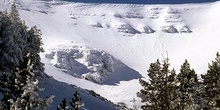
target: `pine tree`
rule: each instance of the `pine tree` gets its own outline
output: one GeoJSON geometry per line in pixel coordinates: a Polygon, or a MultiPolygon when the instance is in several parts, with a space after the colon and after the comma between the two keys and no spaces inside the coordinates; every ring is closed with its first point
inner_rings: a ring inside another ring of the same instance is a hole
{"type": "Polygon", "coordinates": [[[46,99],[40,98],[38,95],[39,90],[40,92],[40,88],[38,86],[38,80],[35,76],[35,75],[32,71],[31,61],[27,59],[31,59],[28,57],[26,58],[25,59],[25,64],[21,67],[11,71],[6,74],[5,75],[6,72],[3,73],[0,77],[0,92],[3,93],[3,97],[1,101],[1,108],[11,110],[19,110],[17,109],[26,110],[36,110],[41,109],[45,110],[48,106],[49,107],[52,102],[53,96],[49,97],[46,99]]]}
{"type": "Polygon", "coordinates": [[[138,107],[136,103],[136,99],[134,97],[132,101],[133,105],[133,108],[129,109],[130,110],[138,110],[138,107]]]}
{"type": "Polygon", "coordinates": [[[64,98],[61,103],[57,106],[57,110],[65,110],[67,106],[66,101],[66,99],[64,98]]]}
{"type": "Polygon", "coordinates": [[[9,110],[17,110],[21,109],[23,110],[42,109],[46,109],[50,104],[52,102],[53,96],[49,97],[45,99],[39,97],[37,93],[41,90],[38,85],[37,73],[42,70],[43,66],[44,65],[40,62],[40,58],[39,54],[42,50],[42,42],[40,37],[41,35],[39,30],[35,26],[29,30],[27,30],[28,28],[23,21],[20,20],[19,14],[14,3],[11,8],[11,11],[8,15],[7,11],[3,12],[0,12],[0,70],[0,91],[2,94],[0,105],[0,109],[9,110]]]}
{"type": "MultiPolygon", "coordinates": [[[[17,108],[24,110],[36,110],[40,109],[41,110],[45,110],[49,107],[52,102],[52,100],[54,96],[51,96],[45,99],[44,98],[40,98],[38,94],[39,91],[42,91],[42,89],[38,87],[38,84],[39,82],[37,78],[33,72],[33,63],[29,60],[27,63],[28,63],[27,68],[22,70],[20,73],[21,75],[25,75],[26,80],[25,85],[21,87],[22,92],[21,96],[16,99],[17,100],[13,102],[13,106],[14,104],[16,109],[17,108]],[[30,75],[27,75],[28,74],[30,75]]],[[[30,57],[28,58],[30,59],[30,57]]]]}
{"type": "Polygon", "coordinates": [[[41,64],[40,57],[39,53],[41,52],[45,52],[44,51],[42,47],[43,43],[42,42],[41,34],[42,35],[40,30],[36,28],[38,27],[35,26],[31,28],[28,32],[29,38],[28,36],[26,49],[29,54],[30,52],[31,58],[32,59],[34,66],[33,64],[33,69],[34,69],[36,74],[39,76],[43,76],[42,74],[44,70],[44,66],[43,68],[44,64],[42,62],[41,64]]]}
{"type": "Polygon", "coordinates": [[[12,108],[9,108],[13,106],[11,102],[9,101],[15,101],[19,96],[20,98],[23,92],[22,87],[26,84],[25,82],[26,78],[27,77],[25,76],[30,74],[23,75],[19,73],[21,73],[19,69],[20,68],[16,68],[13,70],[7,70],[2,72],[0,76],[0,92],[2,93],[3,97],[1,100],[1,107],[5,109],[10,109],[12,108]]]}
{"type": "Polygon", "coordinates": [[[19,65],[19,64],[22,59],[22,51],[17,42],[14,41],[18,40],[19,41],[20,39],[16,37],[19,36],[15,27],[15,26],[8,16],[4,13],[3,12],[0,20],[1,24],[0,28],[1,28],[0,34],[1,38],[0,45],[0,52],[1,62],[0,66],[2,67],[6,67],[10,69],[14,68],[14,67],[19,65]]]}
{"type": "Polygon", "coordinates": [[[16,4],[14,2],[11,7],[11,11],[9,15],[9,17],[12,21],[13,20],[17,22],[21,22],[21,20],[19,16],[19,13],[16,7],[16,4]]]}
{"type": "Polygon", "coordinates": [[[196,94],[196,88],[198,84],[198,80],[197,75],[194,70],[190,68],[190,65],[186,59],[185,61],[181,67],[180,72],[177,76],[178,92],[180,110],[191,110],[195,109],[193,107],[195,102],[194,98],[195,100],[196,94]]]}
{"type": "Polygon", "coordinates": [[[85,105],[82,103],[81,102],[81,98],[79,98],[79,94],[76,90],[75,93],[74,92],[73,97],[71,101],[69,102],[70,106],[67,105],[65,97],[63,100],[57,107],[57,110],[78,110],[83,106],[85,105]]]}
{"type": "Polygon", "coordinates": [[[23,62],[24,61],[23,56],[30,54],[33,64],[34,73],[39,76],[43,76],[42,74],[44,70],[43,64],[40,61],[40,57],[39,53],[44,51],[43,50],[42,45],[43,45],[41,37],[41,33],[39,29],[35,26],[29,29],[28,31],[28,27],[24,24],[26,23],[20,19],[18,11],[16,8],[15,2],[11,7],[11,11],[9,14],[6,12],[0,12],[0,60],[1,62],[0,67],[4,67],[9,69],[14,69],[14,67],[19,67],[23,62]]]}
{"type": "Polygon", "coordinates": [[[79,107],[80,109],[83,105],[81,102],[81,98],[79,98],[79,94],[76,90],[75,93],[72,95],[74,96],[71,101],[70,104],[70,105],[73,109],[71,110],[79,110],[79,107]]]}
{"type": "Polygon", "coordinates": [[[140,79],[140,83],[144,88],[145,89],[141,89],[141,91],[137,93],[138,97],[142,98],[142,102],[147,102],[141,108],[144,110],[173,110],[177,109],[178,106],[174,104],[177,98],[176,90],[175,79],[176,75],[174,69],[170,71],[169,68],[169,66],[168,59],[164,59],[162,66],[159,61],[158,59],[155,63],[151,63],[149,68],[148,70],[149,82],[143,81],[145,80],[140,79]]]}
{"type": "Polygon", "coordinates": [[[218,53],[217,52],[215,60],[211,62],[213,63],[211,64],[209,64],[209,69],[206,74],[202,75],[201,76],[203,80],[204,90],[204,92],[206,99],[205,101],[207,101],[208,109],[215,110],[220,109],[220,54],[218,53]]]}

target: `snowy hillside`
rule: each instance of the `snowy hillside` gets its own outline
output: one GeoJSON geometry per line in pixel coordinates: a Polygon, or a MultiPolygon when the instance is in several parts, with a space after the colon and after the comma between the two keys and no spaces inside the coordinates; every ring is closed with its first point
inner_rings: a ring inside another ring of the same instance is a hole
{"type": "MultiPolygon", "coordinates": [[[[57,1],[46,0],[42,1],[38,0],[14,0],[18,8],[22,19],[24,19],[27,25],[31,26],[35,25],[42,30],[42,36],[46,53],[42,53],[42,61],[45,63],[46,73],[59,81],[75,85],[84,89],[92,90],[115,103],[123,102],[129,107],[133,106],[132,101],[134,97],[137,101],[137,104],[140,105],[139,100],[136,96],[136,92],[141,89],[138,78],[147,77],[146,72],[150,63],[156,61],[157,57],[161,59],[168,56],[170,59],[171,66],[178,70],[186,58],[199,75],[206,72],[209,63],[215,57],[215,53],[220,50],[219,42],[220,40],[220,29],[219,24],[220,14],[218,14],[220,10],[220,2],[201,4],[162,5],[143,5],[121,4],[91,4],[67,2],[61,0],[57,1]]],[[[0,0],[0,10],[10,9],[9,8],[13,0],[0,0]]]]}

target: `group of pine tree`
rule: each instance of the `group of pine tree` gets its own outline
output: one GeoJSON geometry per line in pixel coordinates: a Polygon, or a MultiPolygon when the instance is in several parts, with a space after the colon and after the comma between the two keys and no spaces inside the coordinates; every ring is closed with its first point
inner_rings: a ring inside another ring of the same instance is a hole
{"type": "MultiPolygon", "coordinates": [[[[41,31],[35,26],[29,29],[23,20],[20,19],[18,11],[16,8],[15,2],[11,7],[11,12],[4,11],[4,12],[0,11],[0,94],[0,110],[45,110],[51,105],[54,96],[50,96],[46,98],[41,98],[38,93],[42,89],[38,87],[39,78],[45,78],[43,63],[40,62],[40,57],[39,52],[43,52],[41,35],[41,31]]],[[[61,109],[59,105],[57,110],[78,110],[81,106],[79,98],[79,94],[76,92],[70,103],[70,108],[66,103],[61,109]]]]}
{"type": "Polygon", "coordinates": [[[195,69],[191,69],[188,61],[186,60],[182,65],[178,75],[174,69],[169,69],[169,65],[168,58],[162,61],[162,65],[158,59],[155,63],[151,63],[149,68],[147,72],[149,77],[148,82],[140,78],[140,83],[144,88],[140,90],[137,94],[142,100],[143,104],[141,108],[144,110],[220,110],[220,55],[218,52],[215,59],[208,67],[208,70],[206,74],[201,75],[200,79],[194,70],[195,69]]]}

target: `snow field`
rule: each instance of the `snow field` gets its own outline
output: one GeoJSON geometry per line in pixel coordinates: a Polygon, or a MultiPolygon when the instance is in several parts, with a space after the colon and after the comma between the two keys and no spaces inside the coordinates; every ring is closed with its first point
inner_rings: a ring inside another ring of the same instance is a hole
{"type": "MultiPolygon", "coordinates": [[[[220,2],[201,4],[162,5],[145,5],[115,4],[89,4],[69,2],[59,1],[34,1],[20,0],[18,8],[21,15],[21,18],[25,20],[27,24],[31,26],[35,25],[42,30],[42,36],[46,53],[52,57],[50,58],[45,58],[45,52],[42,56],[42,60],[45,64],[46,73],[58,81],[76,85],[85,89],[93,90],[102,96],[116,103],[123,102],[129,107],[133,106],[132,102],[133,98],[137,99],[138,106],[141,100],[136,97],[136,93],[142,88],[138,82],[139,74],[143,77],[147,78],[146,70],[148,69],[150,63],[155,62],[158,58],[162,60],[164,58],[169,57],[171,65],[170,68],[175,68],[178,73],[181,64],[182,64],[186,58],[198,74],[202,74],[206,72],[209,62],[214,59],[217,51],[220,51],[219,40],[220,42],[219,23],[220,16],[218,13],[220,10],[220,2]],[[87,58],[81,57],[75,58],[73,62],[62,57],[62,55],[53,55],[52,52],[57,53],[59,49],[58,46],[61,46],[61,53],[64,52],[68,57],[69,53],[65,50],[71,50],[73,45],[87,46],[88,48],[79,49],[77,46],[78,51],[86,51],[89,47],[89,51],[94,49],[98,52],[104,52],[121,63],[119,65],[124,64],[123,68],[119,69],[106,78],[102,85],[94,83],[87,80],[81,79],[81,75],[89,72],[76,69],[74,67],[82,68],[84,70],[88,69],[88,62],[98,59],[96,55],[90,60],[84,60],[87,58]],[[65,72],[71,67],[76,74],[75,78],[72,73],[65,72]],[[66,61],[60,63],[57,59],[65,59],[66,61]],[[57,64],[59,68],[52,66],[57,64]],[[123,77],[129,75],[129,79],[123,77]]],[[[11,3],[1,1],[1,5],[0,9],[3,10],[10,6],[11,3]]]]}

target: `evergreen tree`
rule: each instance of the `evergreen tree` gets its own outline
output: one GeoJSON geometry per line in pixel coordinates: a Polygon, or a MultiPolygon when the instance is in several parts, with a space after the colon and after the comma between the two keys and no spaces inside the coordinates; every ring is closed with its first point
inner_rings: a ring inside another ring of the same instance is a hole
{"type": "Polygon", "coordinates": [[[20,36],[15,27],[15,26],[8,16],[4,13],[1,13],[2,15],[0,19],[1,20],[0,33],[0,52],[1,62],[0,66],[3,67],[11,69],[19,65],[20,61],[22,61],[23,56],[22,54],[22,50],[19,45],[16,41],[17,40],[19,41],[20,39],[16,37],[19,36],[20,36]]]}
{"type": "Polygon", "coordinates": [[[204,93],[205,97],[206,97],[204,101],[207,101],[208,109],[215,110],[220,109],[220,54],[218,53],[217,52],[215,60],[211,62],[213,63],[211,64],[209,64],[209,69],[206,74],[202,75],[201,76],[203,80],[204,89],[204,93]]]}
{"type": "Polygon", "coordinates": [[[40,30],[36,28],[38,27],[35,26],[31,28],[28,32],[29,38],[28,36],[26,49],[29,54],[30,52],[30,56],[33,62],[33,69],[34,69],[36,74],[40,76],[42,76],[43,70],[44,72],[44,66],[43,68],[44,64],[42,62],[41,64],[40,57],[39,53],[41,52],[45,52],[44,51],[42,47],[43,43],[42,42],[41,34],[42,35],[40,30]]]}
{"type": "Polygon", "coordinates": [[[194,70],[190,68],[190,65],[186,59],[185,61],[181,67],[180,72],[177,76],[178,92],[180,110],[191,110],[195,109],[193,107],[195,102],[194,98],[195,100],[196,94],[196,88],[198,84],[198,80],[197,75],[194,70]]]}
{"type": "Polygon", "coordinates": [[[168,59],[164,59],[162,66],[159,61],[158,59],[155,63],[151,63],[149,68],[148,70],[149,82],[143,81],[145,80],[140,79],[140,83],[144,88],[145,89],[141,89],[141,91],[137,93],[138,97],[142,98],[142,102],[147,102],[141,108],[144,110],[173,110],[177,109],[178,106],[175,103],[175,102],[177,98],[176,88],[175,81],[176,75],[174,69],[170,71],[169,68],[169,66],[168,59]]]}
{"type": "Polygon", "coordinates": [[[6,12],[0,12],[0,60],[1,62],[0,67],[8,68],[10,70],[20,66],[23,63],[25,55],[30,54],[31,57],[30,57],[34,65],[33,66],[34,71],[33,72],[39,76],[42,76],[42,74],[44,70],[43,65],[40,61],[40,57],[38,53],[43,52],[42,45],[41,33],[39,29],[36,28],[36,26],[32,27],[29,31],[28,28],[22,20],[20,19],[18,11],[15,4],[13,4],[11,8],[11,12],[9,14],[6,12]]]}
{"type": "Polygon", "coordinates": [[[64,98],[61,103],[57,106],[57,110],[65,110],[67,106],[66,101],[66,99],[64,98]]]}
{"type": "Polygon", "coordinates": [[[11,11],[9,15],[9,17],[12,21],[13,20],[17,22],[21,22],[21,20],[19,16],[19,13],[16,7],[16,4],[14,2],[11,7],[11,11]]]}
{"type": "Polygon", "coordinates": [[[78,110],[83,106],[85,105],[82,103],[81,102],[81,98],[79,98],[79,94],[76,90],[75,93],[74,92],[73,97],[71,101],[69,102],[70,106],[67,105],[65,97],[63,100],[57,107],[57,110],[78,110]]]}
{"type": "Polygon", "coordinates": [[[20,68],[16,68],[16,69],[9,72],[3,72],[1,76],[0,77],[0,92],[3,93],[3,97],[1,101],[1,108],[9,110],[20,110],[18,109],[25,110],[36,110],[41,109],[45,110],[51,104],[53,97],[53,96],[50,97],[46,99],[40,98],[39,99],[38,93],[40,90],[38,86],[38,80],[35,76],[35,74],[31,71],[33,70],[31,64],[31,62],[28,57],[26,58],[25,59],[25,64],[20,68]]]}
{"type": "Polygon", "coordinates": [[[2,94],[2,98],[0,104],[0,109],[9,110],[26,110],[45,109],[49,106],[52,101],[53,96],[49,97],[45,99],[39,98],[38,93],[40,90],[38,87],[38,81],[37,77],[38,73],[43,71],[43,65],[40,61],[39,53],[43,51],[42,47],[42,42],[40,36],[41,36],[40,31],[36,27],[32,27],[29,31],[28,28],[24,23],[24,21],[21,21],[15,4],[13,4],[11,8],[11,12],[9,14],[5,11],[6,12],[0,12],[0,70],[0,91],[2,94]]]}
{"type": "MultiPolygon", "coordinates": [[[[23,92],[22,87],[24,87],[26,85],[26,81],[27,77],[31,74],[21,71],[21,69],[17,67],[12,70],[6,69],[0,74],[0,92],[2,93],[3,97],[1,101],[1,104],[2,108],[10,110],[13,105],[11,102],[12,101],[18,100],[17,99],[19,96],[20,98],[23,92]]],[[[25,68],[28,66],[25,66],[24,69],[25,71],[25,68]]]]}
{"type": "Polygon", "coordinates": [[[83,105],[81,102],[81,98],[79,98],[79,94],[76,90],[75,93],[74,92],[73,97],[70,103],[70,105],[73,109],[71,110],[79,110],[79,107],[80,109],[83,105]]]}

